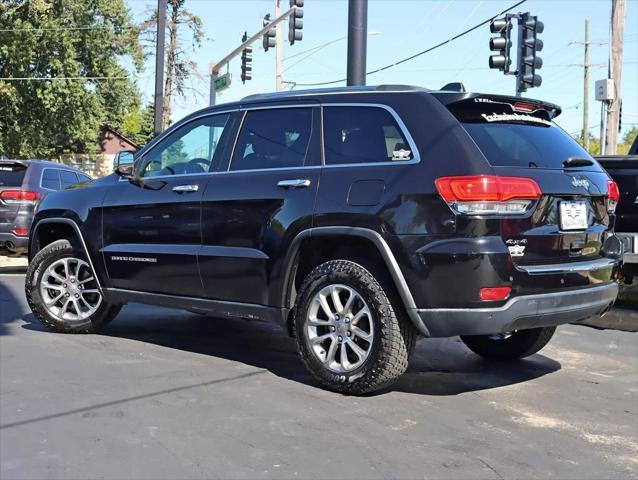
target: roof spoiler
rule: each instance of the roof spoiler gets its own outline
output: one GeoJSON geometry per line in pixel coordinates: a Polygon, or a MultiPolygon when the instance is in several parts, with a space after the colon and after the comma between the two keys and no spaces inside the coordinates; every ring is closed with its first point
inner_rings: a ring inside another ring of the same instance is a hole
{"type": "Polygon", "coordinates": [[[526,98],[511,96],[491,94],[470,93],[464,92],[439,91],[430,93],[443,104],[448,106],[462,102],[506,103],[511,105],[514,110],[518,111],[520,106],[520,112],[530,112],[532,107],[535,110],[545,110],[550,120],[555,118],[562,112],[561,107],[555,104],[535,99],[526,98]]]}

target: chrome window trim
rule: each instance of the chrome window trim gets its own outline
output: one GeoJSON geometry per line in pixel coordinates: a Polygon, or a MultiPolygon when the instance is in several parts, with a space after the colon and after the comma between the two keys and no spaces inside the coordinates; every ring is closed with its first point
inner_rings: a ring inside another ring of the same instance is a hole
{"type": "MultiPolygon", "coordinates": [[[[244,112],[239,126],[237,132],[231,153],[230,160],[226,171],[218,172],[214,173],[266,172],[269,171],[292,170],[304,169],[318,167],[316,166],[308,166],[304,165],[296,167],[276,167],[257,169],[251,169],[231,170],[236,147],[237,147],[237,143],[246,119],[248,112],[252,110],[266,110],[290,108],[320,108],[320,104],[317,103],[313,104],[280,105],[274,106],[263,106],[242,108],[239,110],[244,112]]],[[[311,143],[309,139],[304,158],[304,163],[305,163],[308,152],[311,147],[311,143]]],[[[311,111],[311,139],[313,130],[315,128],[313,118],[312,109],[311,111]]]]}
{"type": "Polygon", "coordinates": [[[240,170],[229,170],[217,172],[214,172],[215,175],[223,175],[239,173],[265,172],[277,171],[281,171],[300,170],[305,170],[320,169],[323,167],[320,165],[308,165],[310,166],[289,167],[281,168],[277,167],[256,169],[240,170]]]}
{"type": "Polygon", "coordinates": [[[395,110],[388,105],[375,103],[321,103],[322,113],[322,149],[326,149],[323,140],[324,121],[323,114],[323,108],[340,107],[357,107],[380,108],[390,113],[396,122],[402,134],[404,135],[413,154],[413,158],[409,160],[399,160],[395,161],[337,164],[329,165],[325,163],[325,154],[323,159],[325,168],[339,168],[364,167],[398,165],[407,165],[420,163],[421,159],[417,146],[407,127],[395,110]]]}
{"type": "Polygon", "coordinates": [[[40,177],[39,187],[45,190],[54,192],[57,191],[62,191],[62,185],[60,171],[63,169],[56,167],[46,167],[41,170],[40,177]],[[58,177],[60,188],[59,190],[47,188],[48,187],[43,187],[42,183],[44,175],[45,170],[54,170],[58,171],[58,177]]]}
{"type": "MultiPolygon", "coordinates": [[[[146,151],[140,153],[140,158],[144,158],[150,152],[157,147],[158,144],[164,139],[178,129],[183,127],[203,118],[208,117],[225,114],[230,114],[239,111],[239,108],[233,108],[212,112],[207,112],[196,116],[183,123],[177,123],[167,129],[150,142],[146,151]]],[[[189,174],[185,173],[172,175],[166,175],[150,177],[140,177],[140,179],[151,178],[168,178],[181,177],[189,175],[208,175],[216,172],[202,172],[204,173],[189,174]]]]}

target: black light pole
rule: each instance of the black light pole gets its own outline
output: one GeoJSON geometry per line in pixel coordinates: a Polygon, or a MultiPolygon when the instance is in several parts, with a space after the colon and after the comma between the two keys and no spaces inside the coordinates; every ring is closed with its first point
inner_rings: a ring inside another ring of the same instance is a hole
{"type": "Polygon", "coordinates": [[[165,37],[166,13],[167,5],[167,0],[158,0],[157,32],[156,33],[156,60],[155,83],[154,108],[154,130],[156,136],[162,131],[163,103],[164,63],[165,37]]]}
{"type": "Polygon", "coordinates": [[[349,0],[348,21],[347,86],[360,85],[365,85],[366,81],[367,32],[367,14],[368,0],[349,0]]]}

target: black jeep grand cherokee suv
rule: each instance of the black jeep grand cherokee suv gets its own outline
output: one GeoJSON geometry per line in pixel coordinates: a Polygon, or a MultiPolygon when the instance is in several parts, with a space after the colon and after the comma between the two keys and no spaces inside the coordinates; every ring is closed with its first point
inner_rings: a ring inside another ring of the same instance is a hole
{"type": "Polygon", "coordinates": [[[31,234],[30,264],[26,279],[26,294],[35,315],[52,330],[75,333],[94,332],[114,318],[125,302],[140,302],[182,308],[194,312],[279,322],[296,337],[301,358],[313,375],[327,388],[348,393],[367,392],[387,386],[405,371],[417,337],[460,336],[469,348],[486,358],[513,359],[534,354],[548,342],[557,325],[600,315],[610,308],[617,295],[616,277],[623,248],[612,232],[617,188],[597,163],[551,120],[561,112],[558,106],[527,99],[396,86],[384,86],[261,95],[197,112],[177,123],[138,153],[134,168],[123,169],[84,188],[49,195],[39,207],[31,234]]]}

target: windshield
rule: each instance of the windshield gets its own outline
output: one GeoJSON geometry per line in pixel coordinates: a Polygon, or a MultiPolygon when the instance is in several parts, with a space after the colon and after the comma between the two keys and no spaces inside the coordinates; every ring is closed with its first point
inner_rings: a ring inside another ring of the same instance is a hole
{"type": "Polygon", "coordinates": [[[27,168],[27,167],[21,164],[13,163],[0,163],[0,187],[20,187],[22,184],[27,168]]]}

